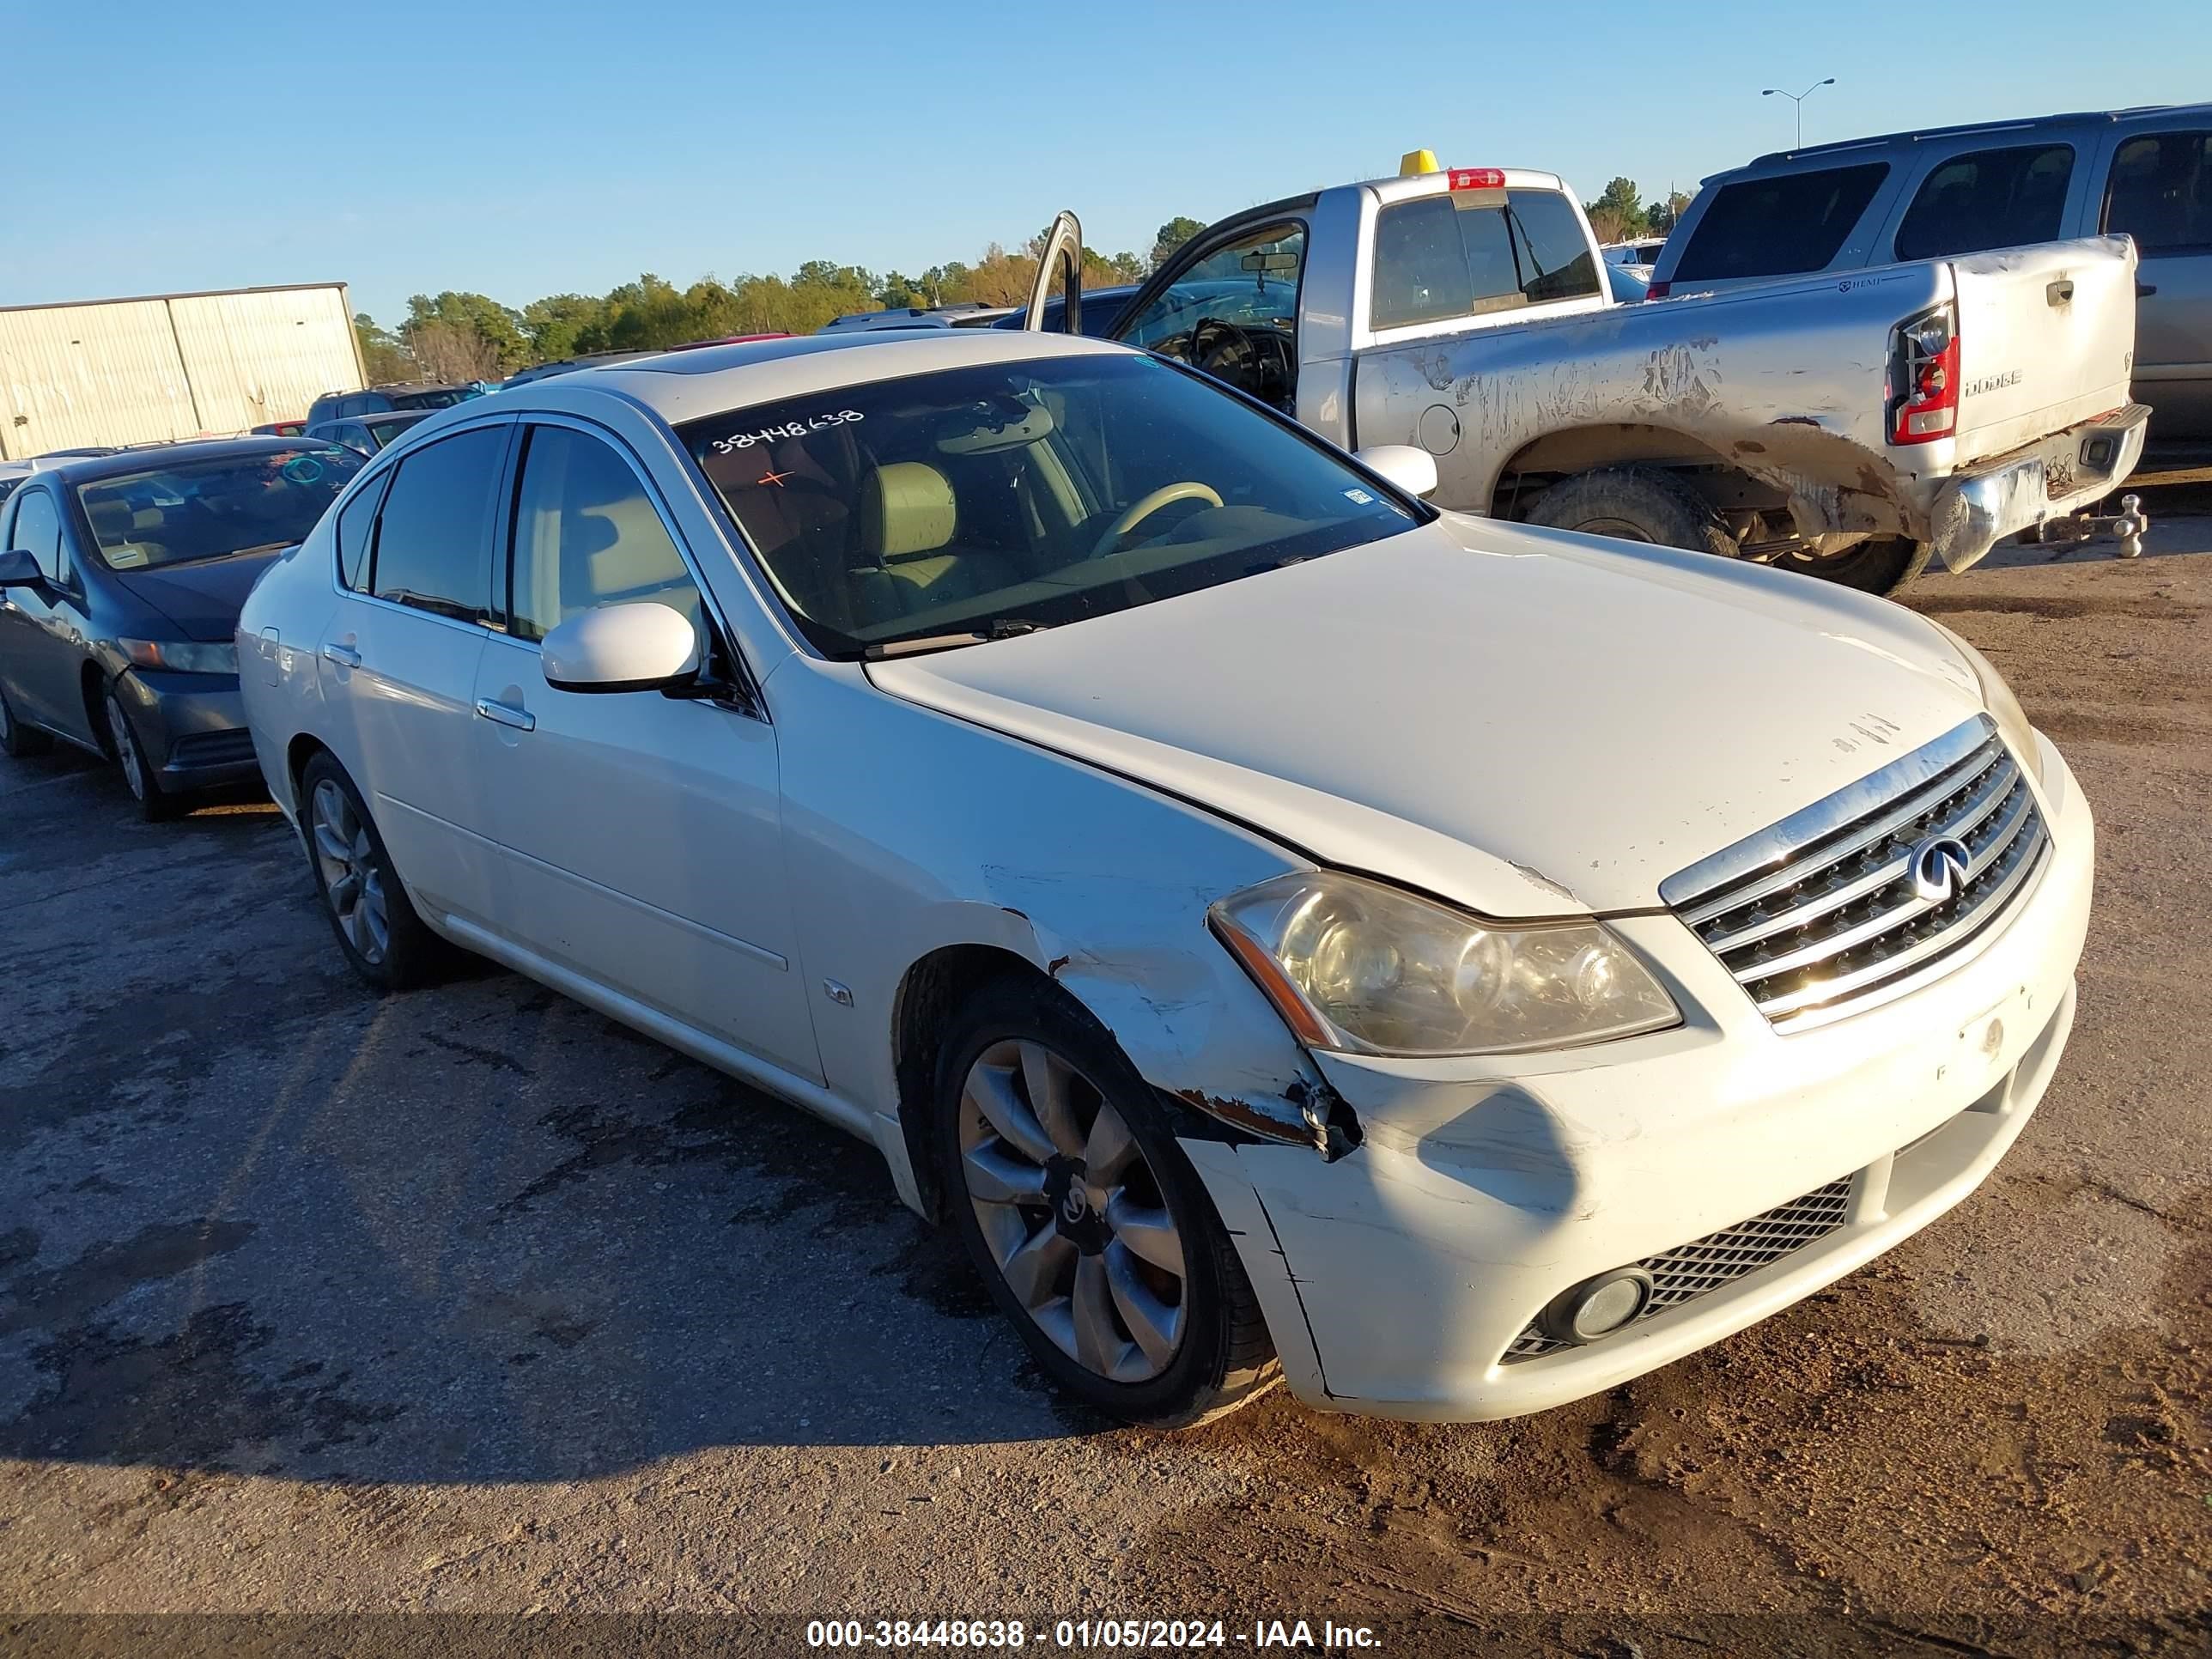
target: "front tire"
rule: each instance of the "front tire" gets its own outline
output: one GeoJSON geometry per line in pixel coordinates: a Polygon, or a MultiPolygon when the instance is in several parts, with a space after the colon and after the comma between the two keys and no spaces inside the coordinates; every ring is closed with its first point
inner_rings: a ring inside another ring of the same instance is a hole
{"type": "Polygon", "coordinates": [[[301,773],[300,792],[301,827],[318,896],[343,953],[358,976],[380,992],[408,989],[432,980],[448,958],[447,946],[421,920],[392,868],[388,852],[356,787],[335,759],[325,752],[312,757],[301,773]]]}
{"type": "Polygon", "coordinates": [[[105,709],[110,742],[121,773],[143,818],[150,823],[174,820],[186,810],[183,799],[165,790],[120,701],[112,688],[106,695],[105,709]]]}
{"type": "Polygon", "coordinates": [[[1151,1091],[1106,1032],[1055,988],[1012,977],[981,990],[962,1012],[940,1058],[934,1104],[937,1152],[950,1218],[993,1297],[1056,1386],[1097,1411],[1127,1421],[1161,1428],[1188,1426],[1224,1413],[1262,1393],[1280,1376],[1272,1344],[1237,1253],[1151,1091]]]}

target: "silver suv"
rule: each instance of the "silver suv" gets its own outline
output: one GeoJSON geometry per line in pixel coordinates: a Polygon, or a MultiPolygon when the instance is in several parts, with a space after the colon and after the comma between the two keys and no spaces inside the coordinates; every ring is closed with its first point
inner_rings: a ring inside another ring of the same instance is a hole
{"type": "Polygon", "coordinates": [[[2131,234],[2141,258],[2134,398],[2152,407],[2154,441],[2212,441],[2212,103],[2081,113],[1887,135],[1771,155],[1708,179],[1656,262],[1651,298],[1793,274],[1849,270],[2106,233],[2131,234]]]}

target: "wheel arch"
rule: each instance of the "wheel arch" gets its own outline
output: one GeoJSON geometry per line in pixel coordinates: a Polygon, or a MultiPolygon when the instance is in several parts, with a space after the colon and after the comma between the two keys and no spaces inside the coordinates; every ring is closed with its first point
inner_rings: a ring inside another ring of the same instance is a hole
{"type": "Polygon", "coordinates": [[[1488,495],[1490,516],[1514,520],[1522,516],[1519,496],[1526,479],[1549,480],[1606,467],[1632,465],[1683,470],[1720,468],[1750,477],[1739,464],[1710,442],[1677,428],[1656,423],[1604,422],[1554,429],[1532,440],[1506,459],[1492,477],[1488,495]]]}

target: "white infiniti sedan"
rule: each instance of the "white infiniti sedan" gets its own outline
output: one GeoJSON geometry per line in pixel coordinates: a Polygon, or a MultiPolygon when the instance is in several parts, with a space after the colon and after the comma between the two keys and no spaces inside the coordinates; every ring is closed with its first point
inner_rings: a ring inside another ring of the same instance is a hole
{"type": "Polygon", "coordinates": [[[1177,365],[1082,338],[965,330],[862,343],[826,336],[702,350],[554,379],[443,412],[377,458],[244,606],[240,673],[258,756],[353,966],[381,988],[421,984],[454,945],[499,961],[873,1142],[906,1203],[957,1228],[1003,1310],[1059,1385],[1129,1420],[1192,1423],[1284,1380],[1310,1405],[1425,1419],[1496,1419],[1589,1395],[1706,1345],[1827,1284],[1943,1212],[1988,1175],[2042,1097],[2069,1032],[2092,882],[2093,821],[2064,762],[1971,647],[1897,606],[1761,567],[1436,513],[1418,499],[1434,468],[1404,449],[1354,459],[1177,365]]]}

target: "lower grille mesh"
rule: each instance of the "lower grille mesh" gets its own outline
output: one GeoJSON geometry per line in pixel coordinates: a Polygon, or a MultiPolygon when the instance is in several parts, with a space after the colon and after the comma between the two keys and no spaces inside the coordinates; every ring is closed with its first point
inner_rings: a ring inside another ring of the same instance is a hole
{"type": "MultiPolygon", "coordinates": [[[[1853,1180],[1847,1176],[1754,1217],[1636,1263],[1653,1276],[1655,1291],[1644,1311],[1627,1327],[1695,1298],[1768,1265],[1837,1230],[1844,1224],[1853,1180]]],[[[1534,1358],[1573,1345],[1548,1337],[1533,1322],[1515,1340],[1504,1357],[1508,1362],[1534,1358]]]]}

